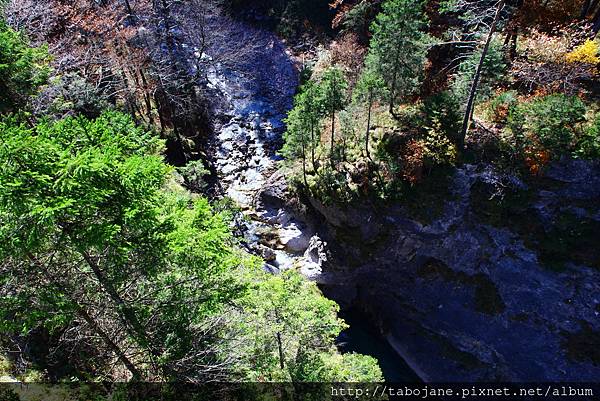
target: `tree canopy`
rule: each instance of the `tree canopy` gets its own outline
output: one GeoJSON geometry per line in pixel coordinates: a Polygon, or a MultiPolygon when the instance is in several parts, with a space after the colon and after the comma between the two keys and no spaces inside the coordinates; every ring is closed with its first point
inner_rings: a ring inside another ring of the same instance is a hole
{"type": "Polygon", "coordinates": [[[16,110],[20,107],[25,106],[30,96],[35,94],[40,86],[46,82],[50,74],[48,46],[36,47],[29,47],[25,35],[10,28],[4,21],[0,19],[0,114],[16,110]]]}

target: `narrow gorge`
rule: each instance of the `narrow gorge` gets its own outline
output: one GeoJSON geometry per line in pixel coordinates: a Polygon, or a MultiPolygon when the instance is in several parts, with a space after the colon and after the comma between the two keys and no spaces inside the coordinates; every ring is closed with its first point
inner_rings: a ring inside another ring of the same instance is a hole
{"type": "Polygon", "coordinates": [[[584,260],[567,256],[560,270],[551,269],[543,258],[552,250],[541,248],[549,235],[560,235],[573,228],[560,222],[563,213],[584,218],[593,233],[600,227],[600,166],[593,162],[564,160],[551,166],[543,182],[526,183],[515,177],[501,173],[485,163],[461,166],[448,179],[441,181],[430,196],[407,204],[402,202],[385,204],[325,205],[308,194],[295,194],[286,180],[283,164],[277,153],[285,127],[282,121],[296,89],[298,79],[291,53],[275,35],[237,21],[238,42],[244,49],[262,43],[263,55],[235,72],[217,63],[208,80],[220,100],[214,110],[217,123],[213,140],[214,159],[221,189],[243,209],[244,241],[250,251],[265,258],[265,269],[274,273],[287,269],[299,269],[307,278],[317,281],[326,295],[340,304],[361,335],[370,337],[345,345],[356,351],[378,353],[362,345],[385,341],[403,359],[385,362],[388,377],[402,380],[449,381],[592,380],[600,376],[600,368],[588,364],[586,358],[598,358],[594,349],[600,304],[600,272],[584,263],[598,264],[598,242],[591,241],[584,260]],[[503,216],[498,204],[511,201],[510,196],[522,202],[512,216],[503,216]]]}

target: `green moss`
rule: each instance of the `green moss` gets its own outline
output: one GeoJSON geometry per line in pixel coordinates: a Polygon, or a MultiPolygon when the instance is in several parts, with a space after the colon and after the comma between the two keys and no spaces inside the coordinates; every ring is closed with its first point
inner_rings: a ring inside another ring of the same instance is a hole
{"type": "Polygon", "coordinates": [[[26,383],[36,383],[43,382],[45,378],[43,373],[41,371],[34,369],[28,369],[22,374],[18,376],[19,380],[26,383]]]}
{"type": "Polygon", "coordinates": [[[11,361],[5,356],[4,355],[0,355],[0,376],[8,376],[12,374],[13,369],[13,365],[11,361]]]}
{"type": "Polygon", "coordinates": [[[10,387],[0,387],[0,400],[3,401],[19,401],[20,399],[19,395],[10,387]]]}

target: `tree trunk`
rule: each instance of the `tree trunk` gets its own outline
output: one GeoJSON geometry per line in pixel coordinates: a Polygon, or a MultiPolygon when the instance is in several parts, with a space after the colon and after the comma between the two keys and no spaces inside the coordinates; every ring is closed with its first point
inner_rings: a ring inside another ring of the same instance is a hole
{"type": "Polygon", "coordinates": [[[516,27],[514,32],[510,46],[509,53],[509,57],[511,61],[515,59],[517,55],[517,46],[519,31],[518,27],[516,27]]]}
{"type": "Polygon", "coordinates": [[[313,168],[314,171],[317,172],[317,168],[315,154],[315,147],[314,128],[314,124],[315,123],[311,122],[311,142],[310,146],[311,150],[311,161],[313,168]]]}
{"type": "Polygon", "coordinates": [[[461,133],[458,145],[459,149],[464,149],[464,145],[465,139],[470,127],[471,117],[473,110],[477,91],[481,77],[484,62],[488,52],[494,33],[495,33],[500,14],[504,7],[506,0],[501,0],[498,5],[494,19],[490,27],[486,40],[472,83],[467,104],[465,111],[461,133]]]}
{"type": "Polygon", "coordinates": [[[302,159],[303,177],[304,183],[306,187],[307,189],[308,187],[306,172],[306,150],[304,138],[303,136],[302,145],[302,159]]]}
{"type": "Polygon", "coordinates": [[[584,19],[587,15],[590,7],[591,1],[592,0],[584,0],[580,14],[580,19],[584,19]]]}
{"type": "Polygon", "coordinates": [[[39,267],[39,271],[43,272],[44,276],[53,284],[61,288],[67,296],[71,303],[75,308],[77,313],[104,342],[109,349],[113,352],[129,371],[132,375],[132,380],[136,380],[141,379],[142,375],[136,367],[119,347],[111,338],[97,323],[77,300],[74,299],[69,295],[75,293],[66,284],[60,280],[56,280],[54,276],[49,272],[48,268],[33,255],[28,255],[29,260],[37,266],[39,267]]]}
{"type": "Polygon", "coordinates": [[[129,0],[124,0],[124,2],[127,12],[130,15],[128,16],[133,16],[133,11],[131,6],[129,0]]]}
{"type": "Polygon", "coordinates": [[[149,119],[149,124],[153,124],[154,120],[152,116],[152,104],[149,91],[150,87],[149,88],[148,82],[144,73],[142,69],[140,67],[139,72],[143,86],[144,99],[146,106],[147,110],[146,110],[148,121],[149,119]]]}
{"type": "Polygon", "coordinates": [[[118,345],[113,342],[109,335],[105,332],[97,325],[95,321],[85,310],[82,306],[77,303],[72,301],[76,309],[79,316],[80,316],[85,320],[95,333],[99,335],[111,351],[114,352],[117,357],[125,366],[129,370],[132,375],[132,380],[138,380],[142,378],[141,374],[135,366],[118,346],[118,345]]]}
{"type": "Polygon", "coordinates": [[[591,0],[591,2],[585,10],[585,14],[583,14],[584,9],[582,7],[582,18],[586,18],[589,14],[595,13],[594,12],[600,3],[600,0],[591,0]]]}
{"type": "Polygon", "coordinates": [[[594,11],[598,6],[600,4],[600,0],[593,0],[593,1],[588,10],[588,13],[594,12],[594,11]]]}
{"type": "Polygon", "coordinates": [[[284,363],[284,358],[282,346],[281,333],[277,331],[276,336],[278,345],[279,359],[280,365],[280,369],[282,369],[283,370],[285,366],[284,363]]]}
{"type": "Polygon", "coordinates": [[[365,145],[366,157],[371,160],[369,149],[369,138],[370,134],[371,116],[372,107],[373,99],[373,90],[371,89],[369,93],[368,105],[367,122],[365,137],[365,145]]]}
{"type": "Polygon", "coordinates": [[[128,328],[128,332],[139,341],[140,345],[147,349],[153,357],[159,357],[160,354],[149,339],[145,330],[139,321],[135,313],[127,303],[122,298],[111,283],[106,278],[98,265],[87,252],[81,251],[82,256],[92,271],[102,287],[111,299],[116,305],[118,311],[122,318],[126,328],[128,328]]]}
{"type": "Polygon", "coordinates": [[[331,128],[331,132],[330,153],[330,162],[333,169],[335,167],[334,160],[334,151],[335,131],[335,111],[336,110],[332,109],[331,114],[331,120],[332,124],[331,128]]]}
{"type": "Polygon", "coordinates": [[[596,12],[593,18],[593,26],[592,30],[594,34],[594,37],[600,30],[600,7],[596,12]]]}
{"type": "Polygon", "coordinates": [[[394,111],[396,93],[397,83],[397,78],[398,70],[397,68],[399,64],[400,60],[400,52],[398,48],[396,48],[395,58],[394,65],[395,66],[392,77],[392,84],[390,90],[389,111],[392,116],[397,119],[398,117],[394,111]]]}

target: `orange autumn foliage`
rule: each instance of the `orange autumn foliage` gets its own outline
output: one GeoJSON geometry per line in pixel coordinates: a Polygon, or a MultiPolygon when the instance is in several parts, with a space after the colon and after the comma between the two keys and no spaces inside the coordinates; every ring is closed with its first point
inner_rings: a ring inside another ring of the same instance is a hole
{"type": "Polygon", "coordinates": [[[543,149],[539,149],[529,148],[525,150],[525,162],[531,174],[536,176],[541,174],[544,166],[545,166],[550,162],[552,158],[550,152],[543,149]]]}

